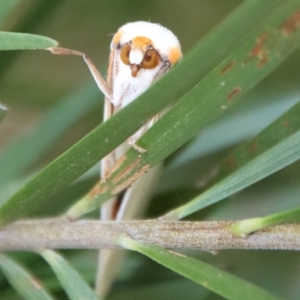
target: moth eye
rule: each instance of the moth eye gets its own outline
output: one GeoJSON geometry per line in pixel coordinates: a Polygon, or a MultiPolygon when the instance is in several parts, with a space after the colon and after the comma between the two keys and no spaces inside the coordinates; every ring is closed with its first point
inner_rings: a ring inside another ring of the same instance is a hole
{"type": "Polygon", "coordinates": [[[129,54],[130,54],[131,46],[128,44],[126,44],[121,50],[120,57],[122,61],[125,65],[130,65],[129,54]]]}
{"type": "Polygon", "coordinates": [[[160,57],[157,51],[153,49],[148,49],[145,53],[142,63],[142,67],[145,69],[151,69],[155,68],[158,64],[160,60],[160,57]]]}

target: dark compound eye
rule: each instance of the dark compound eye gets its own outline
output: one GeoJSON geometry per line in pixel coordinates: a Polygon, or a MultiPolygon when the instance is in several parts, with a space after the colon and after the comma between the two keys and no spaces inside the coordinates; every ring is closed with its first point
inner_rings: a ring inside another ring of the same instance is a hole
{"type": "Polygon", "coordinates": [[[120,57],[123,63],[127,65],[130,65],[129,55],[131,50],[131,46],[128,44],[126,44],[121,50],[120,57]]]}
{"type": "Polygon", "coordinates": [[[145,53],[142,63],[142,67],[145,69],[152,69],[156,67],[159,63],[160,59],[160,57],[157,51],[153,49],[148,49],[145,53]]]}

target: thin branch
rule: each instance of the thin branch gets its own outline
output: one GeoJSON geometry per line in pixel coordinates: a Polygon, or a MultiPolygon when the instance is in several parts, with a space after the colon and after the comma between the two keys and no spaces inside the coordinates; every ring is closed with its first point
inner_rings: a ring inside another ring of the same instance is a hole
{"type": "Polygon", "coordinates": [[[140,221],[112,222],[106,222],[83,220],[76,222],[71,222],[65,219],[57,219],[25,220],[16,222],[4,228],[0,231],[0,250],[35,250],[43,248],[58,249],[97,249],[106,247],[113,248],[120,248],[120,244],[118,241],[121,237],[128,236],[137,241],[158,245],[165,248],[186,248],[206,250],[243,249],[266,249],[289,250],[300,250],[300,224],[279,225],[266,228],[250,235],[245,238],[240,238],[231,233],[228,228],[233,222],[222,221],[218,222],[214,221],[208,222],[172,222],[154,220],[140,221]]]}

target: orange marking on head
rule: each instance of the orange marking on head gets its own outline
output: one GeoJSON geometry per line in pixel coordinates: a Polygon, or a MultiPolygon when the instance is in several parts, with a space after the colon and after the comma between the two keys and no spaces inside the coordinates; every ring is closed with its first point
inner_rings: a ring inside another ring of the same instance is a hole
{"type": "Polygon", "coordinates": [[[168,58],[170,62],[172,65],[178,62],[182,56],[182,54],[180,48],[176,47],[174,47],[170,49],[169,52],[168,58]]]}
{"type": "Polygon", "coordinates": [[[135,48],[140,48],[144,50],[146,49],[148,45],[153,45],[153,44],[152,40],[146,37],[140,36],[135,37],[132,41],[132,46],[135,48]]]}
{"type": "Polygon", "coordinates": [[[115,45],[120,43],[121,38],[123,34],[123,32],[124,31],[120,30],[114,35],[113,40],[113,44],[115,45]]]}

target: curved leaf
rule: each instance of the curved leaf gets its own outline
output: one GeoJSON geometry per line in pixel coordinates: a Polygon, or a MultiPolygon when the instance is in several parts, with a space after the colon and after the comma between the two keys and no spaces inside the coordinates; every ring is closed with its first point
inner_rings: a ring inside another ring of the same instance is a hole
{"type": "Polygon", "coordinates": [[[65,290],[71,300],[87,299],[94,300],[98,300],[98,298],[91,288],[87,284],[81,277],[76,270],[71,267],[68,262],[59,255],[53,251],[49,250],[46,250],[40,253],[43,257],[49,264],[55,273],[65,290]]]}
{"type": "Polygon", "coordinates": [[[37,35],[30,34],[24,33],[2,32],[0,32],[0,50],[28,50],[43,49],[51,47],[54,47],[58,45],[58,42],[50,38],[37,35]]]}
{"type": "Polygon", "coordinates": [[[128,238],[124,238],[122,244],[128,249],[137,251],[147,256],[157,262],[179,274],[195,282],[225,298],[225,299],[240,300],[240,299],[247,300],[259,299],[264,300],[271,300],[280,299],[257,286],[228,273],[220,270],[210,265],[190,257],[152,245],[138,243],[128,238]]]}
{"type": "Polygon", "coordinates": [[[300,220],[300,208],[290,210],[281,212],[267,216],[263,217],[254,218],[243,220],[231,226],[231,229],[233,233],[243,237],[253,232],[268,226],[285,223],[290,223],[299,222],[300,220]]]}
{"type": "Polygon", "coordinates": [[[22,298],[30,300],[49,300],[53,299],[42,287],[40,283],[28,273],[25,269],[15,262],[10,259],[6,256],[0,254],[0,267],[8,280],[15,290],[19,293],[22,298]]]}
{"type": "Polygon", "coordinates": [[[218,177],[214,180],[217,182],[209,189],[197,197],[186,204],[166,214],[163,218],[169,219],[180,219],[196,211],[223,199],[273,173],[294,162],[300,158],[300,121],[299,117],[300,109],[300,102],[285,114],[270,125],[264,131],[251,141],[246,143],[240,147],[233,153],[226,158],[221,167],[218,177]]]}

